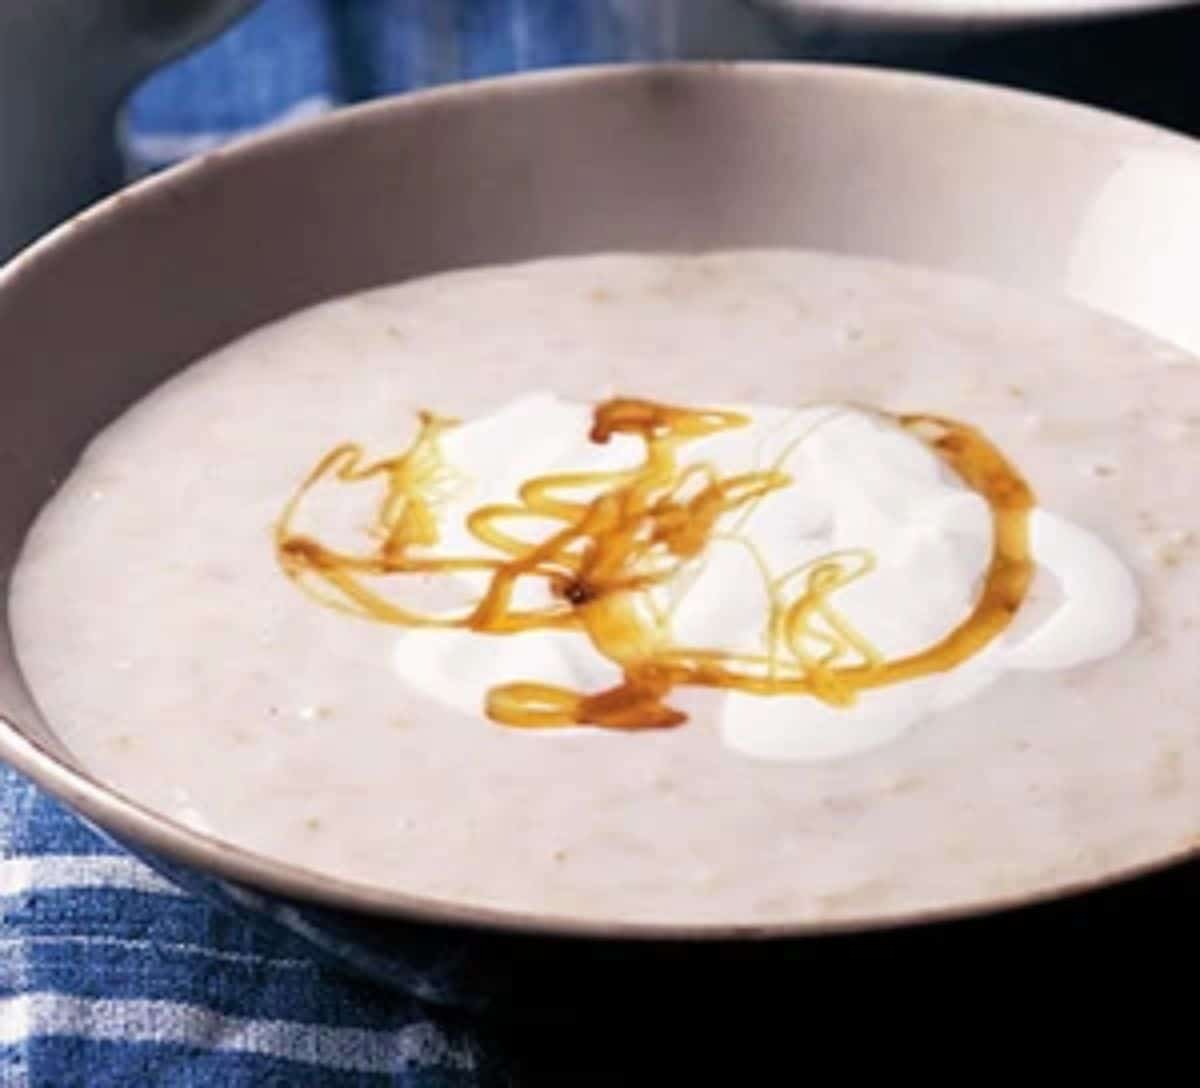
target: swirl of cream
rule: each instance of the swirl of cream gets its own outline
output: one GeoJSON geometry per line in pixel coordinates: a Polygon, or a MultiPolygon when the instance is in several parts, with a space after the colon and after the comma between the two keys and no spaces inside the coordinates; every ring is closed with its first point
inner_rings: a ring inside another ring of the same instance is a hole
{"type": "MultiPolygon", "coordinates": [[[[970,612],[990,553],[991,514],[982,498],[957,479],[925,444],[881,414],[847,405],[820,404],[793,411],[762,405],[730,406],[753,420],[749,427],[718,433],[687,446],[687,461],[706,461],[725,473],[779,466],[794,481],[724,528],[701,559],[660,592],[670,599],[675,645],[762,654],[768,644],[763,621],[769,607],[764,571],[780,573],[839,550],[858,549],[874,556],[872,574],[842,588],[835,599],[838,611],[888,659],[912,653],[936,642],[970,612]]],[[[1133,635],[1138,611],[1138,587],[1120,559],[1098,536],[1040,507],[1029,519],[1038,605],[978,654],[954,669],[893,686],[863,691],[849,707],[833,707],[815,698],[722,693],[718,730],[726,746],[744,755],[769,760],[813,761],[845,757],[890,741],[923,719],[977,695],[1008,671],[1065,669],[1115,653],[1133,635]]],[[[443,449],[447,459],[470,483],[440,510],[443,548],[477,548],[464,527],[467,513],[480,504],[510,501],[523,478],[555,471],[609,471],[637,464],[641,447],[632,439],[598,446],[586,440],[588,407],[537,393],[448,433],[443,449]]],[[[487,690],[522,677],[582,691],[599,691],[619,681],[619,671],[576,632],[540,630],[495,639],[460,630],[400,631],[392,660],[405,683],[442,703],[478,718],[487,690]]],[[[534,580],[517,588],[521,606],[543,604],[544,587],[534,580]]]]}

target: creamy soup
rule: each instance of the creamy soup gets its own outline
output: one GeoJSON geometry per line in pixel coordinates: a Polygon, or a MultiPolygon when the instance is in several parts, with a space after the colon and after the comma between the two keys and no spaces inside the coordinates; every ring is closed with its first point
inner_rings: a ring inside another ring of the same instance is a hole
{"type": "Polygon", "coordinates": [[[599,255],[445,274],[326,303],[259,330],[197,363],[146,397],[95,439],[31,530],[9,602],[20,661],[42,710],[83,765],[127,794],[197,830],[328,875],[458,903],[600,920],[712,923],[848,920],[1027,895],[1183,850],[1200,836],[1200,705],[1193,657],[1200,611],[1200,525],[1191,482],[1200,442],[1200,373],[1192,359],[1118,322],[1071,305],[918,269],[801,251],[698,255],[599,255]]]}

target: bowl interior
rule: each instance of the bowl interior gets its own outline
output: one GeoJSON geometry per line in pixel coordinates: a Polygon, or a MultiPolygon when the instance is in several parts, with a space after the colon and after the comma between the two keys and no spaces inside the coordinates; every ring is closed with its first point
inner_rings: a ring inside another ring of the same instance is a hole
{"type": "MultiPolygon", "coordinates": [[[[4,391],[0,406],[0,586],[4,593],[27,526],[92,433],[145,391],[201,354],[267,321],[332,296],[447,268],[598,250],[693,250],[741,246],[798,246],[909,261],[1072,297],[1200,352],[1200,313],[1191,294],[1200,261],[1200,148],[1178,137],[1077,107],[960,83],[854,69],[775,65],[600,69],[524,77],[428,93],[369,106],[218,153],[120,194],[57,231],[0,273],[0,322],[4,391]]],[[[285,893],[364,909],[447,915],[405,895],[333,883],[206,839],[144,812],[78,772],[34,707],[16,669],[7,623],[0,623],[0,716],[0,754],[106,827],[186,862],[285,893]]]]}

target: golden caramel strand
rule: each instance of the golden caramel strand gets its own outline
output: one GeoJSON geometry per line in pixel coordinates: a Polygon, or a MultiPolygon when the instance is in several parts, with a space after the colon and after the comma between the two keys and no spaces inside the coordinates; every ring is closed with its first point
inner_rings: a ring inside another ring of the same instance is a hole
{"type": "Polygon", "coordinates": [[[276,556],[283,570],[319,603],[376,621],[399,626],[457,628],[495,636],[541,629],[576,629],[624,673],[619,686],[586,695],[531,681],[515,681],[488,692],[485,711],[496,722],[527,729],[586,724],[624,730],[670,727],[686,719],[665,702],[677,686],[710,687],[764,695],[809,695],[835,706],[851,705],[859,692],[949,670],[981,650],[1007,626],[1026,595],[1033,571],[1027,520],[1035,501],[1028,484],[977,429],[936,416],[895,416],[896,422],[929,446],[962,481],[986,500],[992,513],[992,552],[978,600],[966,619],[935,644],[904,658],[888,660],[835,608],[836,593],[874,570],[875,557],[862,548],[831,553],[779,574],[772,573],[753,541],[742,535],[746,520],[763,498],[792,485],[781,465],[806,436],[840,412],[834,411],[794,441],[765,469],[724,476],[709,462],[680,463],[680,451],[688,443],[750,422],[735,412],[684,408],[619,397],[596,406],[589,438],[601,444],[618,434],[640,437],[644,454],[639,466],[619,472],[563,473],[533,478],[518,488],[517,502],[476,507],[467,517],[468,532],[490,555],[438,556],[437,509],[460,476],[445,461],[440,439],[456,422],[422,412],[416,436],[404,454],[370,464],[357,444],[340,445],[320,460],[286,505],[275,531],[276,556]],[[769,603],[763,622],[765,653],[740,653],[674,644],[670,622],[683,594],[662,606],[654,592],[679,593],[697,578],[708,547],[717,539],[735,541],[752,555],[769,603]],[[293,528],[304,498],[321,481],[353,483],[381,478],[387,490],[369,530],[375,549],[357,556],[331,549],[293,528]],[[410,610],[390,601],[364,579],[463,573],[486,574],[487,586],[464,615],[445,617],[410,610]],[[517,584],[528,577],[543,581],[554,604],[520,611],[511,605],[517,584]],[[560,524],[540,540],[526,541],[505,526],[523,521],[560,524]]]}

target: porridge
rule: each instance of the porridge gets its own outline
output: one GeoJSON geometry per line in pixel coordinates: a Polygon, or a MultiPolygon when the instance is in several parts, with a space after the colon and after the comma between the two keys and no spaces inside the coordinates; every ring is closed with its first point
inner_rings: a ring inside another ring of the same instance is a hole
{"type": "Polygon", "coordinates": [[[699,923],[843,920],[1025,894],[1157,857],[1200,836],[1200,750],[1191,662],[1200,607],[1200,523],[1192,511],[1190,465],[1200,446],[1200,372],[1189,357],[1083,308],[923,270],[814,253],[750,251],[693,256],[601,255],[450,273],[329,302],[259,330],[181,372],[97,436],[30,533],[9,601],[20,661],[42,710],[83,765],[143,803],[208,834],[336,877],[438,898],[547,915],[699,923]]]}

